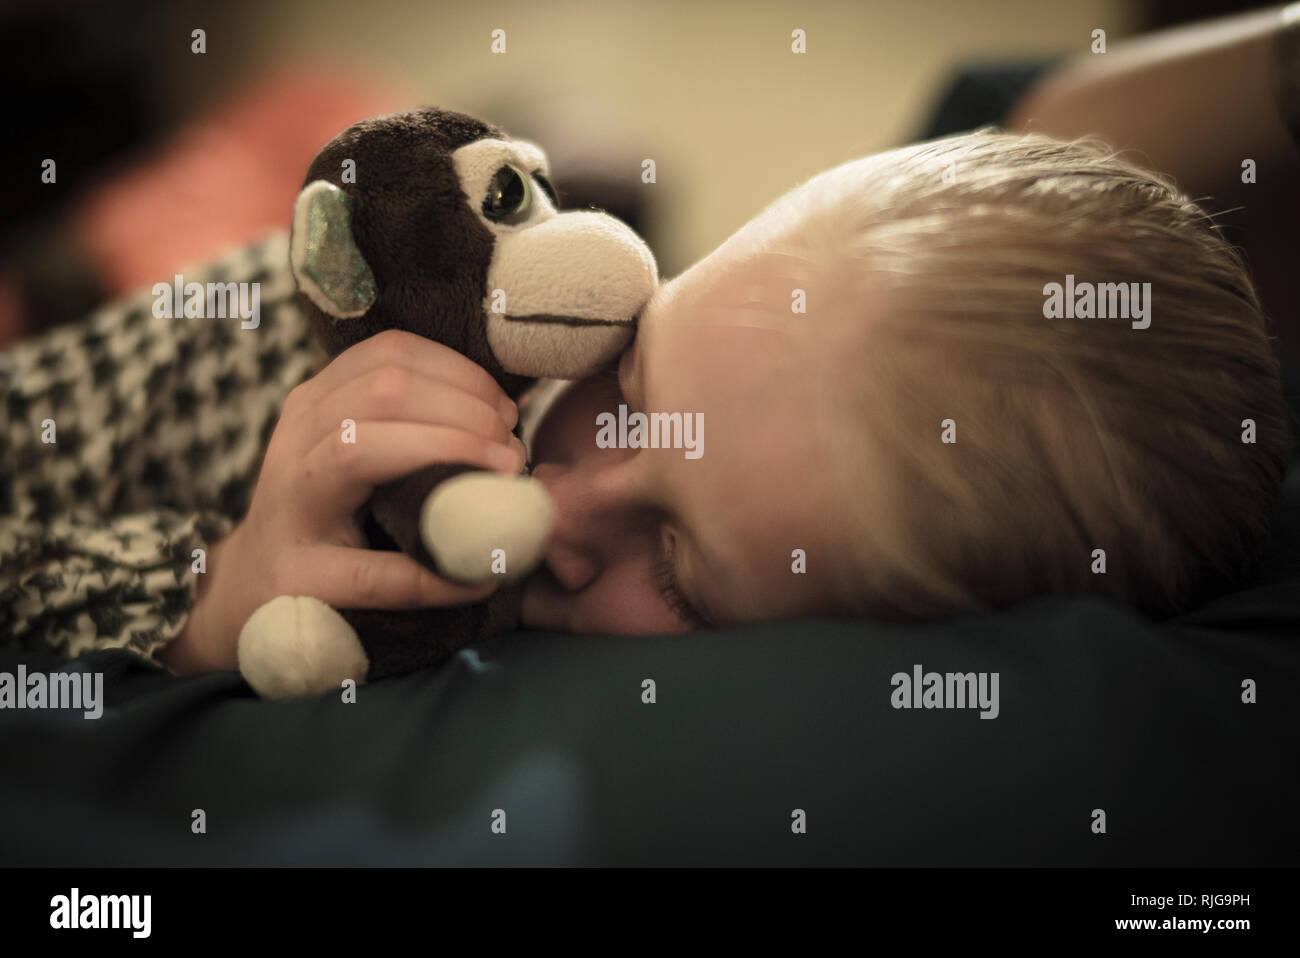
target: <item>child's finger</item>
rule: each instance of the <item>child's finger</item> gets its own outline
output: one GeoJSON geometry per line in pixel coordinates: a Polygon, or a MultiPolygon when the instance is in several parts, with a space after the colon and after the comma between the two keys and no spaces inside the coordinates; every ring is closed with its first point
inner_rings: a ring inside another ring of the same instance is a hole
{"type": "Polygon", "coordinates": [[[467,357],[444,345],[415,334],[397,330],[387,330],[354,345],[338,355],[323,370],[297,388],[303,391],[302,399],[309,407],[344,383],[368,371],[388,367],[422,371],[427,375],[433,375],[501,410],[507,418],[515,415],[513,403],[490,374],[467,357]]]}
{"type": "Polygon", "coordinates": [[[302,412],[285,427],[293,430],[287,438],[292,448],[304,452],[312,448],[326,434],[337,434],[344,419],[375,421],[419,422],[462,429],[498,443],[511,445],[511,426],[502,416],[500,410],[474,395],[446,382],[409,369],[386,367],[365,372],[322,397],[312,408],[302,412]]]}
{"type": "Polygon", "coordinates": [[[331,523],[350,516],[369,497],[374,487],[438,462],[461,463],[517,475],[524,465],[524,449],[517,439],[510,445],[493,442],[471,433],[451,427],[413,423],[364,420],[322,437],[300,462],[301,488],[290,490],[291,495],[300,493],[306,506],[323,514],[317,517],[331,523]]]}
{"type": "Polygon", "coordinates": [[[465,604],[480,601],[495,591],[500,582],[492,581],[476,586],[464,586],[440,579],[413,559],[401,553],[327,545],[308,547],[298,565],[311,573],[302,583],[290,584],[338,609],[404,609],[465,604]]]}

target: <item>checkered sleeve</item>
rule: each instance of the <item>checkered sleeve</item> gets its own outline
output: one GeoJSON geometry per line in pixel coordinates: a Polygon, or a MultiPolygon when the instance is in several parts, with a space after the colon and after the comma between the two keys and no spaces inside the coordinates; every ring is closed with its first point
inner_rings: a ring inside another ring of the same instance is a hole
{"type": "Polygon", "coordinates": [[[98,648],[125,648],[149,659],[183,630],[210,544],[223,537],[246,511],[262,456],[286,394],[325,362],[294,299],[286,236],[276,235],[200,268],[180,271],[182,292],[188,284],[247,284],[245,303],[259,305],[251,316],[175,316],[160,298],[172,299],[173,276],[161,286],[102,308],[85,321],[24,342],[0,358],[0,636],[20,644],[50,646],[70,658],[98,648]]]}

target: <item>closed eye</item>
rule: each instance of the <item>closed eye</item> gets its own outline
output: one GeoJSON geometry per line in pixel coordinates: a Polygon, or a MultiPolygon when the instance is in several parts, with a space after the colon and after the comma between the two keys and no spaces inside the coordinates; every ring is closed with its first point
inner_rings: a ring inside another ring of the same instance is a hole
{"type": "Polygon", "coordinates": [[[676,538],[666,531],[661,537],[662,545],[655,555],[653,565],[654,575],[661,595],[669,607],[683,623],[692,629],[707,629],[713,627],[709,621],[686,597],[677,580],[675,569],[676,538]]]}

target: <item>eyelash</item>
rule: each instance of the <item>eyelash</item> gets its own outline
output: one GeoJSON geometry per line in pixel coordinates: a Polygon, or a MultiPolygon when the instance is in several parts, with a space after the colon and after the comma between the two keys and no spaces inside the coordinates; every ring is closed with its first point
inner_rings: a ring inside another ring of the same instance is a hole
{"type": "Polygon", "coordinates": [[[667,546],[656,553],[653,566],[654,574],[661,595],[672,611],[693,628],[704,629],[712,627],[707,619],[694,608],[685,597],[675,578],[673,570],[674,546],[667,546]]]}

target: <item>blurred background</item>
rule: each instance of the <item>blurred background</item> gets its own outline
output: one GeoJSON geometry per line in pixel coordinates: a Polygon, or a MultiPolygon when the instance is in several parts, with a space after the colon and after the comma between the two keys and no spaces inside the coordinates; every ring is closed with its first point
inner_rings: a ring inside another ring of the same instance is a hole
{"type": "Polygon", "coordinates": [[[820,2],[595,0],[467,2],[300,0],[210,3],[140,0],[98,3],[47,0],[7,6],[0,19],[4,89],[11,91],[0,193],[0,349],[21,337],[83,316],[97,304],[286,225],[310,158],[328,138],[362,116],[429,103],[475,114],[547,149],[565,206],[598,206],[624,218],[648,238],[667,277],[704,255],[775,197],[823,168],[924,135],[931,117],[981,93],[957,78],[984,64],[1014,73],[1087,51],[1093,29],[1105,29],[1110,44],[1134,33],[1249,8],[1258,4],[1121,0],[984,0],[824,0],[820,2]],[[792,30],[805,31],[807,53],[792,54],[792,30]],[[644,159],[655,160],[656,183],[641,183],[644,159]],[[505,53],[492,52],[495,30],[504,30],[505,53]],[[54,159],[54,182],[42,182],[43,162],[54,159]]]}

